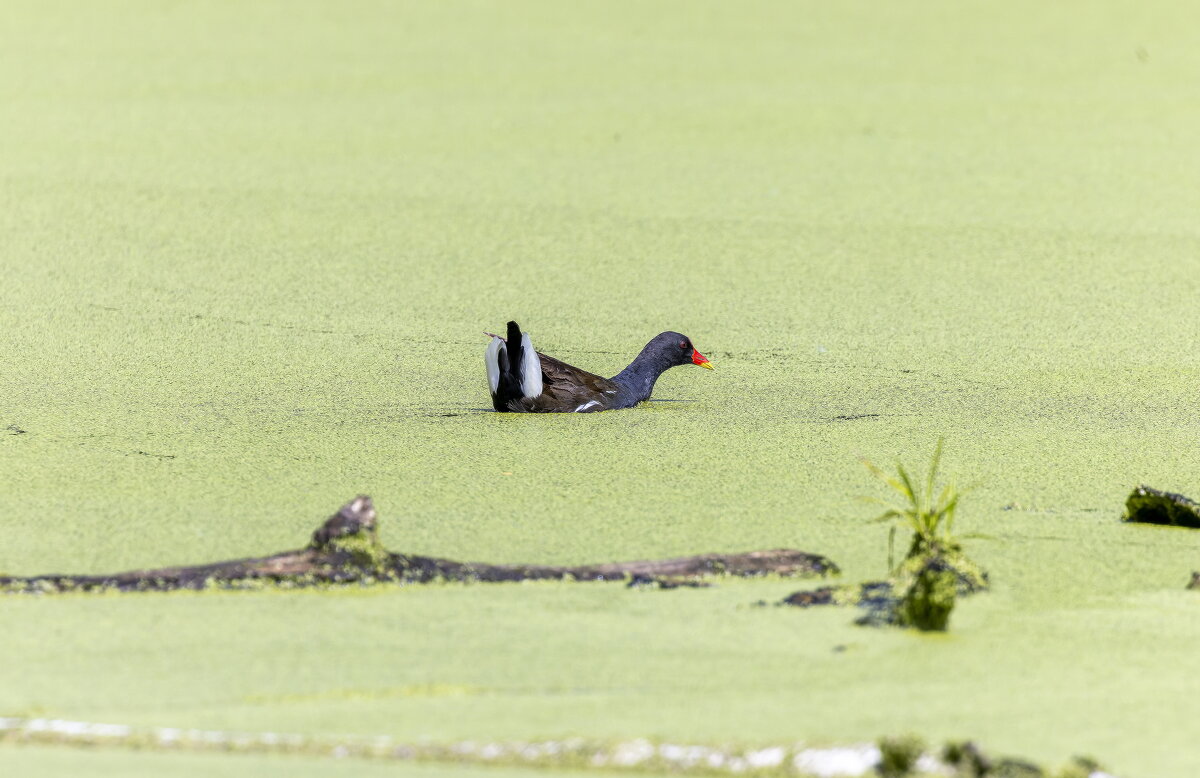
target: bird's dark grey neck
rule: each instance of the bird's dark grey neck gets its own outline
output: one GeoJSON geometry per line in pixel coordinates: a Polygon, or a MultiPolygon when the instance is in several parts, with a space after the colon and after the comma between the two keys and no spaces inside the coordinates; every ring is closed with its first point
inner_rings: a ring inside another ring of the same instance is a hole
{"type": "Polygon", "coordinates": [[[628,366],[611,380],[619,386],[618,402],[620,407],[628,407],[646,400],[650,397],[657,379],[661,374],[674,365],[662,354],[651,353],[648,347],[628,366]]]}

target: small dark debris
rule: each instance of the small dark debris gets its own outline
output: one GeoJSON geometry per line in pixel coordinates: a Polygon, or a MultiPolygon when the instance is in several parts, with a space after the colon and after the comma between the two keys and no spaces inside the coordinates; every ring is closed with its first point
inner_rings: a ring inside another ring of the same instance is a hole
{"type": "Polygon", "coordinates": [[[897,624],[899,620],[899,610],[902,600],[894,585],[887,581],[878,581],[862,584],[860,598],[856,604],[866,612],[853,622],[860,626],[885,626],[897,624]]]}
{"type": "Polygon", "coordinates": [[[377,516],[371,499],[365,495],[361,495],[343,506],[320,527],[313,534],[310,548],[323,549],[336,539],[364,533],[372,539],[377,538],[377,516]]]}
{"type": "Polygon", "coordinates": [[[813,590],[797,591],[783,600],[783,604],[800,607],[810,607],[820,605],[827,605],[833,603],[834,587],[824,587],[813,590]]]}
{"type": "Polygon", "coordinates": [[[888,598],[892,595],[894,588],[891,582],[885,581],[875,581],[864,583],[861,588],[861,596],[862,602],[870,604],[873,601],[888,598]]]}
{"type": "Polygon", "coordinates": [[[684,578],[657,577],[645,574],[634,574],[629,581],[626,588],[654,588],[663,589],[690,588],[709,588],[713,584],[706,582],[684,578]]]}
{"type": "Polygon", "coordinates": [[[843,421],[856,420],[868,418],[876,418],[881,416],[881,414],[875,413],[868,413],[866,414],[838,415],[832,418],[833,421],[843,421]]]}
{"type": "Polygon", "coordinates": [[[1186,588],[1190,590],[1200,590],[1200,572],[1193,572],[1191,580],[1189,584],[1186,588]]]}
{"type": "Polygon", "coordinates": [[[175,459],[176,455],[157,454],[140,450],[134,450],[131,454],[161,459],[175,459]]]}
{"type": "Polygon", "coordinates": [[[12,435],[16,435],[27,434],[27,431],[21,428],[15,424],[9,424],[6,428],[12,435]]]}

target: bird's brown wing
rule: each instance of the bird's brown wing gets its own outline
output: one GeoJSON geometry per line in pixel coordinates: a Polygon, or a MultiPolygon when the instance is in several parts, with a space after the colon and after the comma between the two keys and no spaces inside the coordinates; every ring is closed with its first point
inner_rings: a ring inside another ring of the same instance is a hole
{"type": "Polygon", "coordinates": [[[538,397],[520,399],[509,404],[513,409],[529,412],[589,412],[608,409],[616,396],[619,387],[610,380],[580,369],[539,352],[543,378],[543,391],[538,397]]]}

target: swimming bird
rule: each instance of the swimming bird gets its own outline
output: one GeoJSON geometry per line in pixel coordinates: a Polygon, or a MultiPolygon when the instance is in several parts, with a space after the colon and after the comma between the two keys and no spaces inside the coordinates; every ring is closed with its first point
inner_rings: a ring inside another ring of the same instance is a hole
{"type": "Polygon", "coordinates": [[[709,360],[694,348],[689,338],[677,332],[663,332],[652,339],[628,367],[612,378],[604,378],[572,366],[534,350],[529,335],[521,331],[517,323],[510,321],[507,326],[507,339],[488,332],[491,340],[485,351],[485,360],[494,409],[499,412],[591,412],[632,407],[649,398],[658,377],[670,367],[688,364],[714,369],[709,360]]]}

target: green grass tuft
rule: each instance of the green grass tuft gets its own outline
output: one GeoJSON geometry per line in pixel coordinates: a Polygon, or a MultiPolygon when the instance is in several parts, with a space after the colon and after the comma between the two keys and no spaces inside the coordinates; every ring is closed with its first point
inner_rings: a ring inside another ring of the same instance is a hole
{"type": "Polygon", "coordinates": [[[954,544],[953,525],[959,501],[963,493],[951,482],[936,493],[937,477],[945,441],[938,439],[923,486],[914,480],[902,463],[897,463],[897,476],[891,476],[869,460],[862,458],[863,464],[877,477],[902,496],[903,502],[899,504],[889,502],[880,498],[866,497],[865,500],[883,505],[887,509],[873,521],[882,522],[899,520],[910,528],[914,534],[913,548],[954,544]]]}

